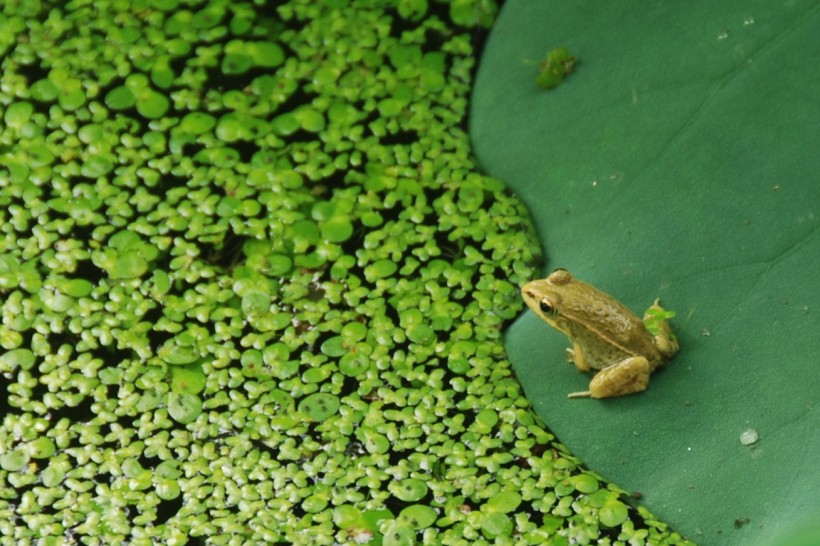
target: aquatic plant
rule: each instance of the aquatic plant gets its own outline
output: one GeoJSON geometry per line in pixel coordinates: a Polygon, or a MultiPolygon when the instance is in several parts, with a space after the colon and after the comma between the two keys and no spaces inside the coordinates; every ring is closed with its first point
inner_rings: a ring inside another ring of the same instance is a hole
{"type": "Polygon", "coordinates": [[[110,2],[5,2],[2,15],[0,173],[0,347],[0,543],[244,544],[252,541],[279,544],[545,543],[681,541],[619,490],[579,465],[531,411],[502,348],[502,330],[522,308],[516,287],[534,273],[540,253],[525,209],[499,181],[478,172],[464,127],[475,55],[472,37],[491,23],[497,5],[488,0],[365,2],[299,0],[285,3],[157,0],[110,2]]]}

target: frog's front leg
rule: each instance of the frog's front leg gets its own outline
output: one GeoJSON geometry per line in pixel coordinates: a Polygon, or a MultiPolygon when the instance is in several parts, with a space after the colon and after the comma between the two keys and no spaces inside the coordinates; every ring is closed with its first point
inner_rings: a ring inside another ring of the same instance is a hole
{"type": "Polygon", "coordinates": [[[640,356],[632,356],[617,362],[599,371],[591,380],[588,391],[575,392],[568,395],[569,398],[587,397],[598,398],[613,397],[640,392],[647,388],[651,371],[648,360],[640,356]]]}
{"type": "Polygon", "coordinates": [[[567,356],[567,361],[574,364],[576,368],[579,372],[586,372],[590,370],[590,368],[586,361],[582,347],[576,342],[572,342],[573,348],[566,348],[567,356]]]}

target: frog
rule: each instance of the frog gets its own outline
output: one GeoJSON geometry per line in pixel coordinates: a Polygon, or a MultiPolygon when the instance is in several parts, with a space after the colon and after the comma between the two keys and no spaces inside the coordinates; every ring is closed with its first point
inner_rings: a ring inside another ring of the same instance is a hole
{"type": "Polygon", "coordinates": [[[569,393],[568,398],[609,398],[642,392],[647,389],[651,373],[666,365],[679,349],[679,344],[667,320],[675,314],[662,308],[657,298],[647,310],[642,320],[615,298],[574,277],[568,270],[559,268],[550,273],[546,278],[530,281],[521,288],[521,294],[528,307],[545,322],[568,337],[571,345],[567,350],[567,359],[581,372],[595,371],[587,390],[569,393]]]}

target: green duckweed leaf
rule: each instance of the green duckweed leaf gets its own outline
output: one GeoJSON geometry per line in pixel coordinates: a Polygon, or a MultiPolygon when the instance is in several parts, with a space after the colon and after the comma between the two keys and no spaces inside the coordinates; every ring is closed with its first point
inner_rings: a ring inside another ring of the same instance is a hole
{"type": "Polygon", "coordinates": [[[170,368],[171,380],[171,391],[177,393],[194,394],[198,394],[204,389],[206,382],[206,377],[200,365],[191,365],[187,366],[174,366],[170,368]]]}
{"type": "Polygon", "coordinates": [[[512,491],[501,491],[490,498],[487,503],[486,507],[488,511],[492,511],[506,513],[512,512],[521,504],[522,500],[521,495],[512,491]]]}
{"type": "Polygon", "coordinates": [[[172,85],[175,75],[175,74],[170,64],[170,58],[167,56],[163,56],[155,61],[151,69],[151,80],[154,84],[163,89],[167,89],[172,85]]]}
{"type": "MultiPolygon", "coordinates": [[[[493,176],[506,181],[529,206],[550,262],[543,274],[559,266],[621,300],[639,316],[657,296],[678,315],[670,321],[682,349],[666,368],[653,375],[646,393],[608,400],[566,400],[566,393],[585,389],[590,377],[576,373],[563,356],[568,341],[527,311],[506,333],[506,347],[529,399],[555,435],[596,472],[625,488],[642,492],[651,511],[695,542],[759,546],[773,544],[799,520],[820,512],[820,474],[810,453],[820,453],[820,414],[812,409],[820,400],[820,371],[815,362],[820,303],[816,277],[820,252],[820,160],[816,150],[819,72],[807,69],[820,54],[820,10],[809,0],[777,5],[765,1],[639,5],[621,0],[600,5],[593,18],[570,1],[507,2],[485,50],[475,88],[470,130],[481,165],[493,176]],[[546,94],[533,84],[533,62],[558,43],[583,59],[568,81],[546,94]],[[761,438],[751,447],[739,442],[741,432],[753,427],[761,438]],[[734,526],[740,516],[754,524],[734,526]]],[[[600,514],[602,525],[619,525],[625,516],[621,505],[605,503],[600,514]]],[[[591,484],[574,482],[568,487],[591,488],[591,484]]]]}
{"type": "Polygon", "coordinates": [[[622,524],[628,518],[628,512],[625,504],[617,500],[611,500],[603,505],[598,512],[600,521],[604,526],[611,527],[615,527],[622,524]]]}
{"type": "Polygon", "coordinates": [[[481,529],[484,535],[488,538],[493,538],[502,535],[509,535],[513,528],[513,522],[510,517],[503,513],[499,512],[489,512],[481,517],[481,529]]]}
{"type": "Polygon", "coordinates": [[[333,521],[338,527],[344,529],[352,527],[360,521],[362,517],[361,511],[356,507],[349,505],[341,505],[335,507],[333,511],[333,521]]]}
{"type": "Polygon", "coordinates": [[[339,371],[346,376],[354,377],[363,373],[369,369],[370,365],[370,360],[365,354],[350,352],[342,356],[339,361],[339,371]]]}
{"type": "Polygon", "coordinates": [[[158,497],[163,500],[171,500],[177,498],[181,493],[181,489],[177,480],[167,479],[160,479],[156,481],[155,490],[158,497]]]}
{"type": "Polygon", "coordinates": [[[121,279],[135,278],[140,277],[148,271],[149,265],[148,261],[137,251],[127,251],[117,255],[111,274],[112,278],[121,279]]]}
{"type": "Polygon", "coordinates": [[[183,474],[179,467],[180,462],[175,460],[167,460],[158,464],[154,472],[157,477],[172,480],[178,479],[183,474]]]}
{"type": "Polygon", "coordinates": [[[340,406],[340,399],[334,395],[327,393],[315,393],[304,398],[298,405],[298,411],[306,415],[315,421],[321,422],[333,415],[336,414],[340,406]]]}
{"type": "Polygon", "coordinates": [[[0,357],[0,371],[5,372],[11,372],[17,369],[27,370],[31,369],[35,362],[36,358],[34,354],[30,349],[24,348],[18,348],[3,353],[0,357]]]}
{"type": "Polygon", "coordinates": [[[402,501],[409,502],[416,502],[423,498],[428,493],[428,486],[422,481],[415,478],[407,478],[402,480],[390,482],[388,488],[392,494],[402,501]]]}
{"type": "Polygon", "coordinates": [[[320,349],[323,354],[333,357],[338,357],[344,355],[347,351],[347,350],[343,336],[333,336],[324,341],[321,346],[320,349]]]}
{"type": "Polygon", "coordinates": [[[284,61],[285,57],[283,49],[277,44],[272,42],[267,42],[259,41],[257,42],[250,42],[247,46],[248,53],[252,59],[255,66],[263,68],[273,68],[280,65],[284,61]]]}
{"type": "Polygon", "coordinates": [[[112,89],[107,93],[104,100],[106,105],[113,110],[123,110],[133,107],[136,103],[137,98],[132,90],[126,86],[120,86],[112,89]]]}
{"type": "Polygon", "coordinates": [[[418,21],[424,16],[428,8],[428,0],[399,0],[397,10],[401,17],[413,21],[418,21]]]}
{"type": "Polygon", "coordinates": [[[493,1],[489,0],[453,0],[450,5],[450,16],[454,23],[461,26],[470,27],[480,26],[489,27],[494,21],[498,8],[497,4],[493,1]]]}
{"type": "Polygon", "coordinates": [[[144,89],[139,95],[136,100],[136,109],[141,115],[149,119],[157,119],[163,116],[168,110],[170,106],[170,102],[166,96],[151,89],[144,89]]]}
{"type": "Polygon", "coordinates": [[[56,452],[56,446],[53,440],[47,437],[41,436],[27,445],[28,451],[31,457],[37,459],[43,459],[51,457],[56,452]]]}
{"type": "Polygon", "coordinates": [[[377,530],[379,526],[379,522],[383,520],[392,518],[393,514],[387,509],[374,509],[365,511],[362,514],[362,520],[365,524],[364,526],[369,529],[377,530]]]}
{"type": "Polygon", "coordinates": [[[181,346],[172,342],[164,345],[158,350],[158,356],[170,365],[189,365],[199,359],[200,355],[196,347],[188,346],[181,346]]]}
{"type": "Polygon", "coordinates": [[[13,449],[1,454],[0,455],[0,468],[10,472],[15,472],[23,468],[30,461],[30,456],[28,452],[22,449],[13,449]]]}
{"type": "Polygon", "coordinates": [[[381,259],[366,267],[365,274],[368,278],[386,278],[390,276],[398,270],[398,264],[391,260],[381,259]]]}
{"type": "Polygon", "coordinates": [[[437,512],[433,508],[424,505],[414,504],[403,509],[400,513],[397,519],[406,523],[416,530],[420,530],[432,526],[436,520],[438,516],[437,512]]]}
{"type": "Polygon", "coordinates": [[[191,21],[193,28],[201,30],[206,29],[210,29],[218,25],[224,16],[226,8],[224,5],[218,4],[208,5],[195,13],[191,21]]]}
{"type": "Polygon", "coordinates": [[[216,124],[216,118],[209,114],[201,112],[191,112],[183,117],[178,127],[179,130],[193,135],[198,135],[210,131],[216,124]]]}
{"type": "Polygon", "coordinates": [[[571,71],[576,59],[571,55],[566,47],[560,47],[550,51],[544,60],[539,63],[539,67],[540,71],[536,79],[537,85],[544,89],[549,89],[553,88],[562,82],[565,75],[571,71]]]}
{"type": "Polygon", "coordinates": [[[416,534],[415,530],[410,526],[396,520],[390,524],[384,534],[383,540],[382,542],[383,546],[412,546],[416,544],[415,538],[416,534]]]}
{"type": "Polygon", "coordinates": [[[315,494],[309,496],[303,501],[302,506],[304,510],[308,513],[318,513],[322,511],[326,508],[327,504],[327,498],[323,495],[319,494],[315,494]]]}
{"type": "Polygon", "coordinates": [[[52,487],[57,485],[63,481],[66,469],[61,465],[57,463],[53,463],[48,466],[42,471],[41,476],[44,487],[52,487]]]}
{"type": "Polygon", "coordinates": [[[193,422],[199,416],[202,411],[202,402],[198,395],[193,394],[170,392],[168,395],[168,413],[171,418],[182,424],[187,424],[193,422]]]}
{"type": "Polygon", "coordinates": [[[329,242],[340,243],[349,239],[353,235],[354,227],[348,218],[339,216],[330,219],[320,224],[320,230],[323,239],[329,242]]]}
{"type": "Polygon", "coordinates": [[[415,343],[423,345],[429,345],[436,339],[436,335],[433,329],[428,324],[415,324],[407,328],[407,337],[415,343]]]}
{"type": "Polygon", "coordinates": [[[6,108],[4,117],[5,123],[9,126],[19,130],[28,122],[34,112],[34,108],[31,103],[23,101],[14,102],[6,108]]]}
{"type": "Polygon", "coordinates": [[[76,278],[78,279],[70,279],[63,283],[59,288],[67,295],[76,298],[84,297],[89,295],[93,288],[93,284],[85,279],[76,278]]]}
{"type": "Polygon", "coordinates": [[[51,102],[58,97],[60,90],[51,79],[45,78],[34,82],[30,89],[31,96],[36,100],[42,102],[51,102]]]}
{"type": "Polygon", "coordinates": [[[346,343],[353,343],[361,340],[366,337],[368,330],[367,326],[360,322],[350,322],[343,327],[340,334],[346,343]]]}
{"type": "Polygon", "coordinates": [[[114,167],[114,160],[112,156],[104,155],[95,155],[88,158],[81,168],[81,174],[89,178],[96,178],[108,174],[114,167]]]}
{"type": "Polygon", "coordinates": [[[246,54],[240,53],[226,53],[221,65],[221,69],[224,74],[229,75],[241,74],[247,71],[252,66],[253,62],[252,58],[246,54]]]}
{"type": "Polygon", "coordinates": [[[281,136],[288,136],[296,132],[301,126],[299,119],[292,113],[288,112],[275,117],[272,121],[272,128],[275,133],[281,136]]]}

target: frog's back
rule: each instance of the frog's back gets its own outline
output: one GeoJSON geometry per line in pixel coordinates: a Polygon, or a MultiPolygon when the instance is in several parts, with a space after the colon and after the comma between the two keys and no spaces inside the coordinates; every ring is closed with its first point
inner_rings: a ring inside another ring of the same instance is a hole
{"type": "Polygon", "coordinates": [[[588,346],[587,357],[594,354],[604,355],[599,360],[604,368],[608,363],[603,361],[611,356],[620,357],[643,355],[651,362],[660,358],[651,336],[640,319],[625,306],[611,297],[587,284],[584,291],[590,296],[580,303],[577,310],[572,308],[571,304],[564,309],[564,313],[568,316],[578,331],[574,333],[580,346],[588,346]]]}

